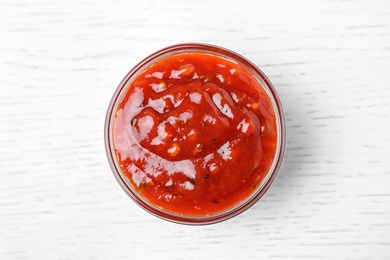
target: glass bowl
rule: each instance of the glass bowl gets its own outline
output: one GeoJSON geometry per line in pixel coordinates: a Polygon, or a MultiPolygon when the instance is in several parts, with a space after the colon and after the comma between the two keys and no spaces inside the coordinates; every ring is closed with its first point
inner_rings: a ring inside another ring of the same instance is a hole
{"type": "Polygon", "coordinates": [[[196,43],[187,43],[170,46],[160,50],[152,54],[144,59],[133,68],[124,78],[120,83],[115,92],[109,105],[106,117],[104,135],[106,152],[110,166],[116,179],[122,188],[131,199],[142,208],[148,212],[162,219],[181,224],[199,225],[212,224],[226,220],[238,215],[249,208],[259,200],[265,193],[275,178],[281,166],[284,154],[286,138],[284,117],[281,104],[275,90],[270,81],[262,71],[250,61],[238,54],[224,48],[216,46],[196,43]],[[251,74],[261,85],[271,101],[276,120],[276,130],[277,134],[276,149],[275,155],[271,166],[262,181],[252,193],[234,205],[222,211],[213,214],[197,215],[188,215],[177,212],[169,211],[151,202],[138,192],[123,172],[114,149],[113,126],[119,104],[135,79],[144,71],[152,65],[161,60],[170,56],[184,53],[203,53],[217,56],[235,62],[251,74]]]}

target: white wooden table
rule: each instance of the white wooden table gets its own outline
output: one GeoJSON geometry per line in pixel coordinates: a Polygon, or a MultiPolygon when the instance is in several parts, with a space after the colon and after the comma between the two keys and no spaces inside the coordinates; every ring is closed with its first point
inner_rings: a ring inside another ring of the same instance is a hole
{"type": "Polygon", "coordinates": [[[0,4],[0,259],[214,259],[390,259],[390,0],[320,1],[179,1],[68,1],[64,0],[10,1],[3,0],[0,4]],[[234,219],[215,225],[195,227],[173,224],[151,216],[133,203],[120,188],[110,170],[105,154],[103,136],[105,114],[110,99],[119,82],[134,65],[147,55],[166,46],[182,42],[201,42],[220,45],[242,54],[259,66],[269,76],[280,96],[286,115],[288,139],[284,164],[272,187],[254,207],[234,219]]]}

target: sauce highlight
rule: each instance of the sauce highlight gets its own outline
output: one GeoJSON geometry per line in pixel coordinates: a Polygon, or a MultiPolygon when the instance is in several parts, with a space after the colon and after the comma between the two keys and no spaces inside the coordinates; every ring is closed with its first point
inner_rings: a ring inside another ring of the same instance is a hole
{"type": "Polygon", "coordinates": [[[138,75],[130,84],[117,109],[113,125],[113,140],[115,152],[122,171],[137,192],[151,203],[172,213],[190,216],[198,216],[214,214],[227,209],[248,198],[264,179],[274,160],[278,135],[276,125],[276,118],[270,98],[259,82],[242,66],[230,60],[214,55],[198,52],[177,54],[157,61],[138,75]]]}

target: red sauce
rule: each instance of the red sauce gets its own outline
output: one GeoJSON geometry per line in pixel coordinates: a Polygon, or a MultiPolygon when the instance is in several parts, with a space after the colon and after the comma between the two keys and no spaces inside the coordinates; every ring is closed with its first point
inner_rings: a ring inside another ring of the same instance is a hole
{"type": "Polygon", "coordinates": [[[117,109],[113,127],[114,148],[121,168],[136,191],[153,204],[170,212],[191,216],[212,214],[228,209],[248,197],[259,185],[271,167],[276,152],[277,134],[275,113],[269,97],[259,82],[242,66],[232,61],[213,55],[202,53],[183,53],[161,59],[139,74],[130,84],[117,109]]]}

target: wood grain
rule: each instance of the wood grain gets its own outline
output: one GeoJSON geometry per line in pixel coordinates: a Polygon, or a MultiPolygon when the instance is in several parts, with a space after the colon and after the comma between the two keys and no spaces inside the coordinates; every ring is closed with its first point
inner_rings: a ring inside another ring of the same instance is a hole
{"type": "Polygon", "coordinates": [[[390,123],[390,1],[343,0],[315,1],[150,1],[20,1],[0,1],[0,259],[266,259],[390,259],[390,123]],[[229,48],[249,58],[267,74],[280,95],[286,116],[288,139],[284,164],[278,177],[268,192],[255,206],[236,218],[219,224],[201,227],[183,226],[162,221],[148,214],[134,204],[118,186],[106,161],[103,138],[104,118],[110,98],[122,78],[142,58],[164,46],[181,42],[205,42],[229,48]]]}

